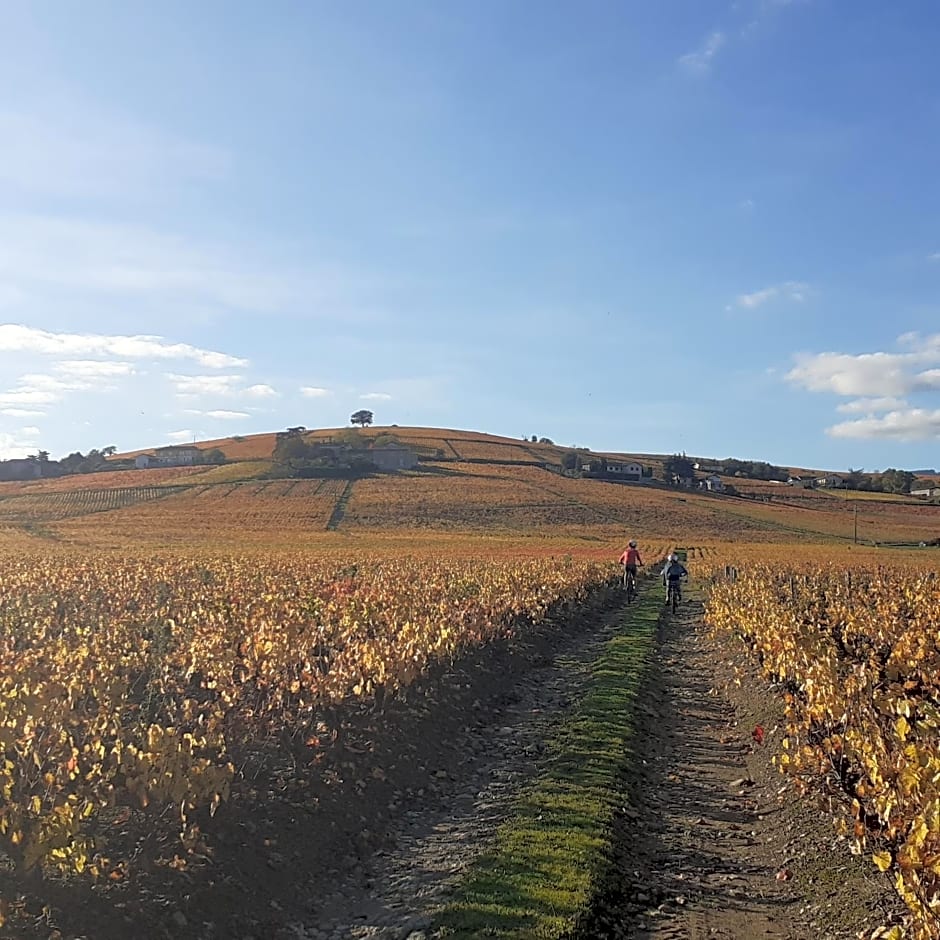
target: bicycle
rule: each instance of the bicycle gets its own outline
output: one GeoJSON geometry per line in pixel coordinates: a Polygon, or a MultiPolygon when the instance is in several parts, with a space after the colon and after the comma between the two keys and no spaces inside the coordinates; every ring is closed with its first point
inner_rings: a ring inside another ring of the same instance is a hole
{"type": "Polygon", "coordinates": [[[623,587],[626,592],[627,598],[627,603],[630,604],[637,595],[636,571],[630,565],[624,565],[623,587]]]}
{"type": "Polygon", "coordinates": [[[681,598],[681,583],[680,579],[674,580],[670,579],[667,585],[667,591],[666,606],[671,605],[672,612],[676,614],[681,598]]]}

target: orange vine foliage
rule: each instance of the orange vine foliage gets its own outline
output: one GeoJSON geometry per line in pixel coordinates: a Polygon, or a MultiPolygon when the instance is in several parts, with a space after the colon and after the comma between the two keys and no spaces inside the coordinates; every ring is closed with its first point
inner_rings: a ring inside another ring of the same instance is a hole
{"type": "Polygon", "coordinates": [[[742,570],[736,582],[716,581],[707,606],[707,621],[716,629],[740,634],[759,656],[766,676],[786,686],[787,730],[778,764],[804,787],[820,776],[831,793],[845,793],[846,813],[837,825],[859,853],[873,849],[872,859],[880,870],[894,872],[896,887],[914,915],[914,936],[923,940],[940,935],[940,619],[940,582],[935,573],[874,566],[842,569],[809,566],[798,570],[755,566],[742,570]]]}
{"type": "Polygon", "coordinates": [[[321,727],[327,710],[353,698],[389,696],[410,685],[431,663],[451,660],[467,649],[541,621],[558,605],[577,602],[611,577],[611,566],[587,562],[448,560],[295,555],[123,558],[102,554],[55,558],[17,556],[0,560],[0,846],[22,870],[44,865],[96,874],[109,835],[100,813],[116,805],[176,814],[183,841],[196,839],[197,824],[230,797],[238,756],[259,745],[276,746],[279,734],[321,727]]]}

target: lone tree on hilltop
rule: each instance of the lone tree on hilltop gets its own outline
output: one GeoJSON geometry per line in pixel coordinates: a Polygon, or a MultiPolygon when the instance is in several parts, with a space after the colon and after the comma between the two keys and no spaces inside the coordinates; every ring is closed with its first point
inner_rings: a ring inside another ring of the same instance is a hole
{"type": "Polygon", "coordinates": [[[352,424],[364,427],[373,423],[373,412],[368,410],[363,409],[353,413],[350,419],[352,424]]]}

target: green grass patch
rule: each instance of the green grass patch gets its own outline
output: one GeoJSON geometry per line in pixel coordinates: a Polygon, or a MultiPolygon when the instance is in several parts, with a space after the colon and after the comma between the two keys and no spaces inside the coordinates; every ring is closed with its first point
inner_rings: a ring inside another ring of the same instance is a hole
{"type": "Polygon", "coordinates": [[[567,721],[557,731],[546,770],[516,803],[511,818],[498,829],[494,847],[475,863],[449,903],[438,913],[435,925],[449,937],[556,938],[568,933],[590,900],[595,879],[603,870],[613,808],[629,804],[628,795],[619,791],[620,770],[632,757],[630,746],[636,723],[634,709],[654,648],[662,598],[650,580],[636,603],[624,610],[618,629],[592,666],[586,694],[567,721]]]}

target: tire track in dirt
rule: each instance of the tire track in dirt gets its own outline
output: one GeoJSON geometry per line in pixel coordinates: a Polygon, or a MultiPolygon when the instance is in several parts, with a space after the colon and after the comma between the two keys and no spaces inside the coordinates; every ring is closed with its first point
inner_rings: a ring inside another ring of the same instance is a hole
{"type": "Polygon", "coordinates": [[[486,714],[477,727],[465,727],[462,741],[467,757],[461,769],[433,782],[447,789],[445,804],[424,808],[412,806],[393,826],[388,842],[389,847],[335,883],[334,891],[317,898],[316,916],[292,929],[297,940],[354,940],[422,937],[431,923],[431,914],[476,858],[488,847],[499,825],[505,820],[521,790],[545,768],[548,738],[582,694],[590,675],[590,667],[607,641],[619,630],[625,609],[618,605],[596,613],[588,628],[560,637],[554,656],[546,658],[518,680],[513,696],[503,709],[486,714]]]}
{"type": "Polygon", "coordinates": [[[701,603],[689,600],[676,618],[664,618],[661,629],[659,666],[641,708],[642,722],[637,752],[625,774],[636,799],[616,819],[612,867],[601,894],[580,927],[578,938],[753,940],[807,940],[856,938],[887,922],[896,922],[902,907],[890,883],[865,859],[851,855],[846,842],[836,837],[828,809],[819,807],[812,797],[799,798],[771,763],[771,755],[780,742],[782,709],[778,694],[746,663],[743,649],[719,649],[703,627],[701,603]],[[737,684],[732,658],[746,677],[737,684]]]}

